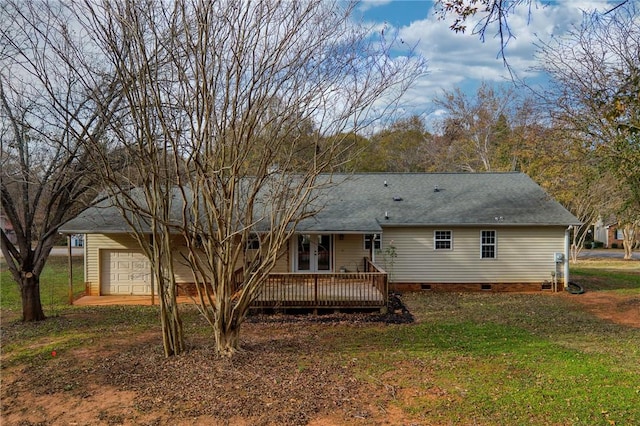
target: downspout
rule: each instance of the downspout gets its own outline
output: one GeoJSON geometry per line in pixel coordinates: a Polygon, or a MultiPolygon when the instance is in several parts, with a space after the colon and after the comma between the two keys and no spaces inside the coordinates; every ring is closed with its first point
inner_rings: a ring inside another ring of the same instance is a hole
{"type": "Polygon", "coordinates": [[[375,264],[376,259],[375,258],[375,235],[377,234],[372,234],[372,239],[370,249],[370,256],[371,262],[375,264]]]}
{"type": "Polygon", "coordinates": [[[86,290],[87,277],[88,277],[87,261],[86,261],[88,253],[87,246],[88,238],[88,234],[83,234],[83,241],[82,245],[83,253],[83,280],[85,287],[85,294],[87,295],[89,294],[86,290]]]}
{"type": "Polygon", "coordinates": [[[573,226],[569,226],[565,231],[565,237],[564,241],[565,245],[564,250],[564,269],[563,273],[564,279],[564,289],[567,290],[569,289],[569,271],[570,249],[570,232],[573,226]]]}

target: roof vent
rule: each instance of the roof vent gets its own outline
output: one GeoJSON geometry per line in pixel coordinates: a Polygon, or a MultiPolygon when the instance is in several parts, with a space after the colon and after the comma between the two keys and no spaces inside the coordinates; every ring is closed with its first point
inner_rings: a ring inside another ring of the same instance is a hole
{"type": "Polygon", "coordinates": [[[434,188],[434,192],[440,192],[439,186],[437,185],[435,185],[434,188]]]}
{"type": "Polygon", "coordinates": [[[385,179],[384,181],[384,186],[387,187],[388,185],[387,181],[385,179]]]}
{"type": "Polygon", "coordinates": [[[385,211],[385,220],[389,220],[389,216],[387,211],[385,211]]]}
{"type": "Polygon", "coordinates": [[[395,201],[402,201],[403,199],[402,197],[398,196],[394,196],[393,199],[395,201]]]}

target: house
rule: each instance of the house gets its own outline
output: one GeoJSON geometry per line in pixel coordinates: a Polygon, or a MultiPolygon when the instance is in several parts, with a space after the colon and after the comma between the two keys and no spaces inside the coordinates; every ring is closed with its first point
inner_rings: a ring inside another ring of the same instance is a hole
{"type": "MultiPolygon", "coordinates": [[[[622,229],[618,227],[618,223],[615,216],[610,216],[605,222],[601,216],[594,225],[594,242],[600,242],[604,248],[623,248],[624,237],[622,229]]],[[[636,238],[636,245],[640,247],[640,234],[636,238]]]]}
{"type": "MultiPolygon", "coordinates": [[[[318,214],[301,222],[256,304],[281,303],[282,287],[274,290],[273,286],[312,284],[313,301],[294,301],[299,295],[286,302],[299,306],[335,306],[362,296],[364,304],[385,302],[388,282],[393,290],[465,291],[470,290],[505,291],[529,291],[552,290],[553,278],[568,277],[568,253],[569,227],[581,223],[527,176],[521,173],[367,173],[326,177],[337,183],[320,194],[324,206],[318,214]],[[328,286],[347,281],[350,290],[338,289],[339,296],[328,286]],[[365,288],[375,288],[375,292],[355,297],[365,288]]],[[[85,234],[85,280],[88,295],[127,294],[149,294],[151,290],[149,263],[135,243],[118,211],[102,202],[61,227],[62,233],[85,234]]],[[[190,283],[191,271],[184,265],[174,265],[178,282],[190,283]]],[[[178,241],[175,250],[182,250],[178,241]]]]}
{"type": "Polygon", "coordinates": [[[17,239],[14,228],[10,220],[4,214],[0,214],[0,229],[6,236],[9,242],[13,244],[17,244],[17,239]]]}

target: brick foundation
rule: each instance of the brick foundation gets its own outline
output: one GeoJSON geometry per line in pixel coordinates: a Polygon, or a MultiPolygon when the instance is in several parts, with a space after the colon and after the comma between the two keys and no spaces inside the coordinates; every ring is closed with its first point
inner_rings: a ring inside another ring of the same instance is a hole
{"type": "MultiPolygon", "coordinates": [[[[545,282],[547,283],[390,283],[388,288],[392,291],[405,292],[422,292],[426,291],[443,292],[474,292],[478,291],[495,292],[553,292],[553,283],[545,282]]],[[[557,283],[557,291],[563,290],[563,283],[557,283]]]]}

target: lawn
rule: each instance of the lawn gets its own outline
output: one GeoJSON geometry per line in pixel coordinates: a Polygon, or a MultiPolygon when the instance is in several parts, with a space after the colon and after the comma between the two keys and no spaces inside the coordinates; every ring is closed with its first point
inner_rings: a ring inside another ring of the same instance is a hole
{"type": "MultiPolygon", "coordinates": [[[[613,291],[617,293],[637,293],[640,289],[640,261],[636,260],[631,261],[627,261],[615,259],[584,259],[571,269],[571,278],[577,281],[583,281],[589,284],[591,290],[598,291],[606,290],[613,291]]],[[[640,253],[635,253],[636,257],[640,256],[640,253]]]]}
{"type": "MultiPolygon", "coordinates": [[[[41,302],[47,316],[55,315],[62,309],[66,309],[69,297],[68,256],[50,256],[40,279],[41,293],[41,302]]],[[[17,284],[13,281],[4,258],[0,258],[0,306],[4,315],[21,315],[20,295],[17,284]]],[[[74,298],[84,293],[83,270],[83,258],[79,256],[72,256],[73,286],[74,298]]]]}
{"type": "MultiPolygon", "coordinates": [[[[588,312],[579,301],[580,295],[554,294],[430,293],[407,294],[401,298],[416,320],[406,325],[371,321],[367,315],[332,314],[320,316],[256,316],[243,326],[243,352],[231,361],[213,358],[207,326],[190,305],[183,308],[189,353],[170,360],[163,359],[156,307],[66,307],[66,279],[64,262],[49,264],[53,277],[62,275],[60,291],[53,291],[45,307],[52,318],[41,324],[22,324],[4,316],[19,311],[2,274],[2,417],[10,424],[265,424],[313,424],[518,425],[541,424],[574,425],[640,425],[640,329],[603,320],[588,312]]],[[[615,295],[640,308],[640,271],[628,262],[590,261],[572,268],[573,278],[587,287],[587,294],[615,295]]]]}

